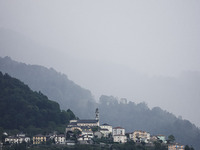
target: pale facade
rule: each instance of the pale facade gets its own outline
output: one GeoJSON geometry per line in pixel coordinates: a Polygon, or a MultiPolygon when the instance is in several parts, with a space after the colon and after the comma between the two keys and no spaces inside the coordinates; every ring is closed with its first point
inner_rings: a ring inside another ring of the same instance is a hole
{"type": "Polygon", "coordinates": [[[113,133],[112,131],[113,139],[114,142],[123,143],[127,142],[127,137],[125,135],[125,129],[121,127],[117,127],[113,128],[113,133]]]}
{"type": "Polygon", "coordinates": [[[77,127],[85,126],[94,127],[95,126],[99,126],[99,120],[70,120],[70,122],[68,126],[69,127],[79,126],[77,127]]]}
{"type": "Polygon", "coordinates": [[[33,136],[33,144],[41,144],[46,142],[46,136],[40,134],[38,135],[33,136]]]}
{"type": "Polygon", "coordinates": [[[109,132],[112,133],[112,129],[113,129],[111,125],[107,124],[103,124],[99,127],[102,129],[108,129],[109,132]]]}
{"type": "Polygon", "coordinates": [[[17,137],[11,136],[7,138],[5,138],[5,142],[11,143],[15,143],[18,144],[19,143],[19,139],[17,137]]]}
{"type": "Polygon", "coordinates": [[[159,141],[160,139],[163,143],[167,143],[165,135],[158,135],[156,136],[159,141]]]}
{"type": "Polygon", "coordinates": [[[85,137],[85,135],[90,137],[93,138],[94,134],[93,136],[93,131],[82,131],[82,135],[84,135],[85,137]]]}
{"type": "Polygon", "coordinates": [[[91,126],[89,127],[99,126],[99,120],[77,120],[77,126],[91,126]]]}
{"type": "Polygon", "coordinates": [[[94,138],[93,134],[85,134],[78,137],[78,139],[79,143],[81,141],[89,141],[93,138],[94,138]]]}
{"type": "Polygon", "coordinates": [[[121,127],[116,127],[114,128],[113,129],[112,135],[114,136],[117,135],[125,135],[125,129],[121,127]]]}
{"type": "Polygon", "coordinates": [[[127,141],[127,137],[124,135],[116,135],[114,136],[113,137],[113,141],[115,142],[122,143],[126,143],[127,141]]]}
{"type": "Polygon", "coordinates": [[[66,141],[65,136],[66,135],[62,134],[60,135],[56,135],[54,139],[56,144],[65,144],[66,141]]]}
{"type": "Polygon", "coordinates": [[[145,131],[136,130],[138,131],[134,131],[134,132],[129,134],[129,138],[135,142],[142,142],[149,143],[150,139],[150,133],[149,133],[145,131]]]}
{"type": "Polygon", "coordinates": [[[99,121],[99,114],[98,107],[95,112],[95,119],[91,119],[81,120],[70,120],[70,122],[68,126],[69,127],[79,126],[80,127],[85,126],[92,127],[96,126],[100,126],[99,121]]]}
{"type": "Polygon", "coordinates": [[[107,129],[100,129],[100,131],[103,135],[103,137],[109,137],[109,134],[113,134],[107,129]]]}
{"type": "Polygon", "coordinates": [[[29,141],[30,143],[30,138],[29,137],[25,137],[25,133],[23,136],[18,136],[20,135],[15,136],[11,136],[7,138],[5,138],[5,142],[12,143],[16,143],[16,144],[24,142],[28,143],[29,141]]]}

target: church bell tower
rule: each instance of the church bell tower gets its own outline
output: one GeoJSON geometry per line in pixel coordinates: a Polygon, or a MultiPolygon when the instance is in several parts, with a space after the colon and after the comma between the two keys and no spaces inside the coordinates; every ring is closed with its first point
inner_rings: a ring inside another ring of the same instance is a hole
{"type": "Polygon", "coordinates": [[[95,115],[96,115],[95,118],[97,120],[99,120],[99,112],[98,108],[96,108],[95,115]]]}
{"type": "Polygon", "coordinates": [[[99,112],[98,108],[96,108],[95,115],[95,120],[97,120],[97,125],[100,126],[99,119],[99,112]]]}

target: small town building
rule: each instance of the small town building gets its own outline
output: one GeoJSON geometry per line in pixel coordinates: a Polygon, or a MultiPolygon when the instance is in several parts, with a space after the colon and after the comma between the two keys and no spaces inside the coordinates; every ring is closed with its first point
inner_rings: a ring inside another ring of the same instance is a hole
{"type": "Polygon", "coordinates": [[[81,131],[82,131],[82,128],[85,127],[91,127],[89,128],[95,127],[99,127],[99,114],[98,107],[95,112],[95,119],[85,119],[81,120],[83,119],[77,120],[70,120],[70,122],[66,129],[66,133],[69,131],[75,131],[73,130],[77,129],[81,131]]]}
{"type": "Polygon", "coordinates": [[[114,128],[113,129],[113,133],[112,131],[113,136],[118,135],[125,135],[125,129],[121,127],[116,127],[114,128]]]}
{"type": "Polygon", "coordinates": [[[156,136],[151,136],[150,139],[150,143],[153,143],[157,141],[158,140],[156,136]]]}
{"type": "Polygon", "coordinates": [[[124,135],[117,135],[113,136],[113,142],[124,143],[128,142],[127,141],[127,137],[124,135]]]}
{"type": "Polygon", "coordinates": [[[5,138],[5,143],[11,143],[9,144],[14,143],[18,144],[19,143],[19,139],[17,137],[13,136],[8,136],[10,137],[5,138]]]}
{"type": "Polygon", "coordinates": [[[61,135],[56,135],[54,139],[56,144],[65,144],[66,140],[65,135],[63,134],[59,134],[61,135]]]}
{"type": "Polygon", "coordinates": [[[125,135],[125,129],[121,127],[115,127],[114,129],[113,127],[113,132],[112,133],[113,137],[113,141],[115,142],[122,143],[126,143],[127,141],[127,137],[125,135]]]}
{"type": "Polygon", "coordinates": [[[80,144],[91,144],[93,136],[94,135],[84,134],[86,135],[82,135],[77,138],[79,139],[77,139],[80,144]]]}
{"type": "Polygon", "coordinates": [[[89,126],[90,127],[99,126],[99,120],[77,120],[77,126],[89,126]]]}
{"type": "Polygon", "coordinates": [[[177,143],[173,144],[168,145],[168,150],[184,150],[185,148],[185,146],[183,145],[181,145],[177,143]]]}
{"type": "Polygon", "coordinates": [[[46,143],[46,136],[42,135],[43,134],[40,134],[33,136],[33,144],[39,144],[46,143]]]}
{"type": "Polygon", "coordinates": [[[156,136],[158,141],[159,139],[161,142],[166,144],[167,143],[165,135],[158,135],[156,136]]]}
{"type": "Polygon", "coordinates": [[[100,129],[100,131],[103,135],[103,137],[109,137],[109,135],[112,135],[112,131],[111,133],[108,129],[100,129]]]}
{"type": "Polygon", "coordinates": [[[142,142],[149,143],[150,139],[150,133],[149,133],[145,131],[138,130],[134,131],[134,132],[129,134],[129,138],[135,142],[141,143],[142,142]]]}
{"type": "Polygon", "coordinates": [[[92,138],[94,137],[93,131],[82,131],[81,135],[86,135],[92,138]]]}
{"type": "Polygon", "coordinates": [[[112,132],[112,128],[113,130],[112,126],[106,123],[104,124],[103,124],[99,127],[102,129],[107,129],[111,134],[112,132]]]}
{"type": "Polygon", "coordinates": [[[6,138],[5,137],[5,142],[12,144],[10,143],[16,143],[16,144],[24,142],[28,143],[29,141],[30,143],[30,137],[26,137],[25,134],[18,134],[15,136],[10,136],[6,138]]]}

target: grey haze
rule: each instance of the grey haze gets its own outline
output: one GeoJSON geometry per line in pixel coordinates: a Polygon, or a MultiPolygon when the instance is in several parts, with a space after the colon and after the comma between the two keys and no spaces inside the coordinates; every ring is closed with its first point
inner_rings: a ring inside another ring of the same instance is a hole
{"type": "Polygon", "coordinates": [[[144,101],[151,107],[158,106],[186,119],[188,119],[200,127],[199,107],[200,105],[200,77],[199,73],[200,69],[200,16],[200,1],[174,0],[155,1],[151,0],[141,1],[120,1],[116,0],[110,1],[104,0],[100,1],[62,0],[57,1],[45,0],[41,1],[29,0],[30,1],[22,0],[17,1],[5,0],[0,0],[0,56],[11,56],[13,59],[31,64],[37,64],[54,68],[59,71],[67,74],[69,78],[92,92],[97,100],[101,94],[112,95],[119,97],[126,97],[128,100],[138,102],[144,101]]]}

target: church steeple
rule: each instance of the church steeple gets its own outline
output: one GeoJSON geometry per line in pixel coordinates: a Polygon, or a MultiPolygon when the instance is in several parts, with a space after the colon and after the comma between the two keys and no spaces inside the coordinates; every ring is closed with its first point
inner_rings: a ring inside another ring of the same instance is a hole
{"type": "Polygon", "coordinates": [[[99,120],[99,112],[98,108],[96,108],[95,115],[96,115],[95,118],[97,120],[99,120]]]}

